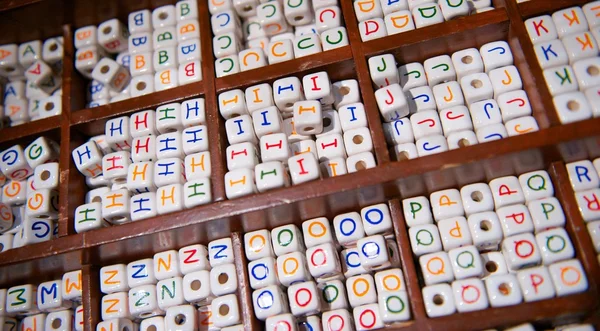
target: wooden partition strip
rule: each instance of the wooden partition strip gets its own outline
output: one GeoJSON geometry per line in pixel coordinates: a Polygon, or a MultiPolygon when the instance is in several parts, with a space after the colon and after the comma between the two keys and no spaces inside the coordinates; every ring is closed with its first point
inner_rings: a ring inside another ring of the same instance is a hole
{"type": "MultiPolygon", "coordinates": [[[[409,31],[373,40],[363,43],[363,48],[365,55],[369,56],[392,52],[397,48],[414,44],[425,43],[432,40],[440,40],[433,44],[427,44],[429,48],[438,49],[447,48],[446,43],[455,42],[448,37],[472,31],[476,39],[476,34],[489,33],[494,33],[495,26],[508,22],[507,11],[503,8],[498,8],[491,11],[448,21],[438,24],[409,31]]],[[[432,51],[428,49],[421,49],[423,55],[432,51]]]]}
{"type": "Polygon", "coordinates": [[[83,291],[82,302],[84,310],[84,330],[96,330],[96,326],[101,320],[101,306],[100,304],[102,295],[100,292],[99,268],[91,265],[83,265],[81,269],[82,271],[82,281],[83,291]]]}
{"type": "MultiPolygon", "coordinates": [[[[524,61],[525,65],[519,66],[522,79],[525,85],[532,86],[528,90],[528,96],[534,110],[540,110],[541,115],[545,117],[547,123],[539,123],[540,127],[555,126],[561,124],[552,101],[552,96],[547,86],[542,69],[539,64],[531,41],[516,3],[512,0],[507,0],[507,10],[511,23],[510,36],[509,34],[511,48],[516,50],[515,55],[523,55],[522,59],[517,56],[515,56],[515,62],[520,61],[524,61]]],[[[540,115],[535,117],[540,122],[540,115]]]]}
{"type": "Polygon", "coordinates": [[[524,19],[535,16],[542,15],[548,13],[550,14],[555,11],[574,6],[581,6],[587,3],[591,2],[591,0],[532,0],[516,4],[516,0],[506,0],[508,5],[509,2],[511,2],[518,6],[518,10],[524,19]]]}
{"type": "Polygon", "coordinates": [[[567,223],[565,227],[577,252],[577,256],[584,267],[590,288],[590,291],[600,292],[600,270],[594,245],[588,231],[587,226],[579,210],[573,189],[570,183],[567,170],[564,163],[560,162],[556,162],[551,165],[549,172],[555,191],[555,195],[559,200],[567,219],[567,223]]]}
{"type": "MultiPolygon", "coordinates": [[[[352,60],[352,53],[349,46],[345,46],[336,49],[318,53],[275,64],[270,64],[267,66],[235,74],[216,78],[216,86],[217,92],[222,92],[268,81],[291,76],[329,66],[348,60],[352,60]]],[[[344,70],[350,68],[340,68],[344,70]]]]}
{"type": "Polygon", "coordinates": [[[59,204],[59,237],[62,237],[75,234],[74,221],[74,213],[76,208],[85,202],[85,193],[87,189],[85,182],[85,177],[78,172],[71,156],[71,151],[75,148],[84,143],[86,138],[77,132],[73,131],[70,125],[70,120],[74,112],[85,104],[85,84],[80,74],[76,71],[74,66],[75,50],[72,42],[73,38],[73,27],[70,25],[66,25],[63,30],[64,44],[63,70],[61,134],[60,157],[59,163],[60,171],[59,204]]]}
{"type": "Polygon", "coordinates": [[[75,178],[71,178],[69,169],[71,161],[70,129],[69,122],[71,111],[71,104],[73,89],[74,59],[75,50],[72,42],[73,38],[73,32],[71,26],[65,25],[63,28],[63,37],[65,41],[63,45],[64,52],[63,59],[62,86],[62,95],[61,99],[62,105],[62,112],[60,116],[60,131],[61,135],[59,165],[60,173],[59,196],[59,212],[58,227],[59,237],[70,235],[75,233],[73,222],[69,222],[69,213],[75,210],[73,208],[69,209],[69,203],[74,197],[70,195],[69,187],[70,179],[78,180],[75,178]]]}
{"type": "Polygon", "coordinates": [[[340,3],[352,52],[362,98],[373,143],[374,154],[378,164],[384,164],[389,162],[390,158],[383,130],[382,122],[376,101],[367,62],[363,48],[362,41],[358,27],[352,1],[342,1],[340,3]]]}
{"type": "Polygon", "coordinates": [[[248,271],[248,261],[245,256],[243,235],[238,232],[231,233],[231,237],[233,245],[234,261],[238,276],[238,297],[243,319],[244,330],[250,331],[251,330],[261,330],[261,324],[254,314],[254,306],[252,300],[252,288],[250,287],[250,283],[248,271]]]}
{"type": "Polygon", "coordinates": [[[205,103],[206,117],[209,139],[209,147],[211,163],[211,179],[212,197],[213,201],[220,201],[226,199],[225,193],[224,178],[226,171],[226,162],[225,155],[226,137],[224,122],[219,114],[216,93],[215,62],[213,54],[212,41],[212,31],[210,22],[210,13],[208,9],[208,2],[203,0],[197,0],[199,11],[200,32],[202,59],[203,81],[205,92],[205,103]]]}
{"type": "Polygon", "coordinates": [[[425,308],[416,268],[413,257],[412,250],[406,224],[401,206],[401,201],[397,199],[389,201],[390,212],[401,259],[404,277],[412,314],[412,318],[415,322],[417,329],[423,328],[427,319],[425,308]]]}

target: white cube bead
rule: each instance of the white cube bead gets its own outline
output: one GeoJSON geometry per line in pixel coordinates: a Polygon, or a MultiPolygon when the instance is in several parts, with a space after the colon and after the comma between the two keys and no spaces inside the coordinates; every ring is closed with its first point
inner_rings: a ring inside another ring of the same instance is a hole
{"type": "Polygon", "coordinates": [[[485,283],[487,290],[487,294],[490,302],[490,306],[495,308],[498,307],[502,307],[516,305],[523,301],[523,297],[517,278],[514,274],[508,274],[504,275],[495,275],[485,279],[485,283]]]}
{"type": "Polygon", "coordinates": [[[531,233],[525,233],[505,238],[502,244],[502,252],[510,269],[515,270],[538,264],[541,262],[541,256],[539,248],[536,243],[535,239],[531,233]]]}
{"type": "Polygon", "coordinates": [[[375,93],[375,95],[379,109],[383,117],[385,122],[392,122],[408,115],[409,111],[408,103],[402,89],[399,84],[393,84],[386,87],[378,89],[375,93]]]}
{"type": "Polygon", "coordinates": [[[464,77],[473,74],[479,73],[484,71],[484,66],[482,58],[479,52],[476,48],[471,48],[456,52],[452,54],[452,62],[457,73],[457,77],[459,81],[464,77]]]}
{"type": "Polygon", "coordinates": [[[557,296],[562,296],[582,292],[588,289],[588,283],[586,274],[579,260],[575,259],[572,259],[550,265],[549,269],[556,292],[557,296]]]}
{"type": "Polygon", "coordinates": [[[385,55],[376,56],[369,58],[368,62],[371,78],[376,87],[381,88],[385,87],[392,84],[399,84],[399,79],[398,72],[396,68],[396,62],[394,56],[391,54],[383,54],[385,55]]]}
{"type": "Polygon", "coordinates": [[[456,71],[453,64],[451,57],[447,55],[443,55],[428,59],[423,63],[424,69],[429,86],[434,86],[443,83],[452,81],[456,81],[456,71]]]}
{"type": "Polygon", "coordinates": [[[568,234],[563,228],[556,228],[540,232],[536,236],[536,240],[541,252],[543,264],[547,265],[572,258],[575,256],[575,251],[568,234]]]}
{"type": "MultiPolygon", "coordinates": [[[[400,10],[398,11],[390,12],[385,15],[384,19],[388,36],[416,29],[411,12],[407,10],[400,10]]],[[[401,3],[400,1],[396,3],[401,3]]]]}
{"type": "Polygon", "coordinates": [[[437,285],[427,286],[422,289],[423,298],[426,312],[429,317],[436,317],[448,315],[455,313],[456,307],[454,300],[452,288],[447,284],[435,284],[437,285]]]}
{"type": "MultiPolygon", "coordinates": [[[[365,42],[387,36],[387,33],[384,20],[381,18],[374,18],[363,21],[359,22],[359,30],[361,37],[361,41],[365,42]]],[[[375,3],[375,1],[372,2],[375,3]]]]}
{"type": "Polygon", "coordinates": [[[553,21],[551,16],[547,15],[535,17],[529,19],[525,21],[525,25],[530,38],[533,44],[536,44],[540,42],[549,41],[558,38],[558,33],[555,25],[553,21]]]}
{"type": "Polygon", "coordinates": [[[567,35],[579,32],[585,32],[588,28],[588,23],[585,15],[583,11],[580,7],[573,7],[557,11],[552,14],[552,18],[557,30],[559,39],[567,35]]]}
{"type": "Polygon", "coordinates": [[[510,47],[507,42],[503,41],[496,41],[498,42],[493,42],[483,45],[480,49],[480,53],[484,62],[485,72],[488,73],[492,70],[498,68],[511,65],[513,64],[513,56],[510,47]]]}
{"type": "Polygon", "coordinates": [[[416,27],[420,28],[444,22],[444,16],[441,9],[439,5],[434,3],[426,3],[424,4],[418,5],[411,9],[415,23],[416,27]]]}

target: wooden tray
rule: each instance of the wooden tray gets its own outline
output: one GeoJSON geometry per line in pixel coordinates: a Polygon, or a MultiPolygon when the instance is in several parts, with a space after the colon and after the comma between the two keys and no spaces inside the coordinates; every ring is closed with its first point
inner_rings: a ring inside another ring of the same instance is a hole
{"type": "Polygon", "coordinates": [[[128,13],[135,10],[155,8],[175,0],[102,1],[88,0],[0,0],[0,29],[12,32],[0,34],[0,43],[21,42],[63,34],[65,42],[63,81],[63,114],[49,119],[2,130],[0,145],[2,149],[17,143],[26,144],[42,134],[61,142],[59,239],[15,249],[0,254],[0,287],[39,282],[60,278],[65,271],[83,269],[85,330],[94,330],[100,316],[99,268],[108,264],[129,262],[161,251],[229,236],[234,240],[236,266],[242,273],[239,292],[246,330],[259,330],[263,327],[254,317],[245,257],[242,246],[244,232],[291,223],[300,224],[303,220],[320,216],[332,217],[371,204],[389,201],[411,303],[412,321],[393,325],[393,330],[474,330],[513,325],[532,320],[544,327],[586,319],[600,328],[599,293],[600,271],[593,246],[578,210],[563,162],[600,156],[600,119],[592,119],[568,125],[560,125],[524,25],[524,19],[587,2],[582,0],[533,0],[519,5],[512,0],[493,0],[496,10],[368,42],[362,43],[351,0],[339,0],[351,45],[334,50],[222,78],[215,78],[210,19],[206,1],[198,0],[201,32],[203,81],[91,109],[84,109],[86,81],[74,69],[73,30],[118,16],[125,23],[128,13]],[[491,309],[431,319],[426,316],[416,269],[400,207],[400,199],[538,169],[548,169],[568,219],[567,228],[590,282],[590,288],[585,293],[511,307],[491,309]],[[325,69],[333,80],[352,78],[358,79],[373,141],[377,167],[349,175],[317,181],[233,200],[226,200],[223,179],[226,169],[224,149],[227,144],[223,120],[218,113],[217,93],[294,75],[298,77],[325,69]],[[509,42],[540,128],[537,132],[402,162],[392,162],[387,147],[367,65],[369,56],[392,52],[399,63],[418,61],[470,47],[478,47],[495,39],[509,42]],[[214,203],[146,220],[79,234],[74,233],[73,219],[75,207],[83,203],[86,190],[84,179],[72,162],[70,151],[91,136],[102,133],[106,119],[200,96],[205,97],[210,146],[214,203]]]}

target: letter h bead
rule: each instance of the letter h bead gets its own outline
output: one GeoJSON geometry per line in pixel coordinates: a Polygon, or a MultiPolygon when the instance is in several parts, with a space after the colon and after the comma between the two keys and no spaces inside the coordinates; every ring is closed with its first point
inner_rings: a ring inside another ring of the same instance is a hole
{"type": "MultiPolygon", "coordinates": [[[[72,155],[75,164],[78,170],[86,177],[96,177],[102,174],[102,163],[103,153],[94,141],[91,140],[73,150],[72,155]]],[[[10,160],[10,158],[15,156],[7,156],[6,150],[2,155],[2,159],[10,160]]],[[[1,170],[6,173],[4,168],[1,170]]],[[[17,155],[17,153],[12,153],[17,155]]]]}
{"type": "Polygon", "coordinates": [[[106,141],[113,150],[131,150],[130,142],[132,138],[130,131],[130,119],[126,116],[121,117],[109,120],[106,122],[105,129],[106,141]]]}

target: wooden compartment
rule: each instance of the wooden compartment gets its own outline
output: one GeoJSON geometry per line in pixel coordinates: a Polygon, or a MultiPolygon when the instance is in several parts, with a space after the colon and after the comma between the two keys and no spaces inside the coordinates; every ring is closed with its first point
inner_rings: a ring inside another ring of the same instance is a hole
{"type": "Polygon", "coordinates": [[[61,142],[60,168],[61,172],[59,229],[60,239],[0,253],[0,287],[57,279],[66,271],[83,269],[85,330],[93,330],[100,317],[99,267],[115,263],[125,263],[166,250],[225,237],[233,238],[237,270],[243,270],[238,293],[243,305],[245,330],[262,330],[262,325],[253,316],[248,276],[242,242],[244,232],[291,223],[299,224],[305,220],[321,216],[332,217],[342,212],[356,211],[365,206],[383,202],[389,202],[407,284],[412,314],[411,321],[393,325],[393,330],[471,330],[506,327],[528,321],[542,327],[586,319],[600,328],[598,288],[600,273],[594,250],[577,209],[563,163],[589,157],[597,157],[600,144],[600,118],[560,126],[523,23],[523,19],[588,1],[534,0],[519,5],[513,0],[494,0],[496,10],[368,42],[361,42],[351,1],[340,0],[350,45],[331,51],[222,78],[215,78],[209,15],[206,0],[197,0],[200,15],[203,81],[92,109],[85,109],[85,81],[74,69],[73,30],[117,16],[124,22],[129,11],[145,8],[152,9],[175,0],[118,1],[28,0],[18,4],[11,1],[0,1],[0,15],[5,33],[1,39],[5,44],[61,34],[65,37],[65,56],[63,78],[63,112],[61,116],[2,130],[0,147],[29,142],[41,135],[47,135],[61,142]],[[548,168],[568,220],[566,227],[587,273],[590,287],[585,293],[532,303],[438,318],[428,318],[425,313],[417,273],[400,207],[401,199],[522,172],[548,168]],[[333,79],[356,78],[359,82],[362,99],[365,105],[377,163],[375,168],[339,177],[316,181],[232,200],[225,200],[223,177],[226,171],[224,152],[227,143],[223,120],[218,113],[217,96],[222,92],[288,76],[298,76],[323,70],[328,71],[333,79]],[[366,62],[370,56],[392,52],[399,62],[422,61],[429,57],[483,44],[495,40],[509,41],[540,128],[537,132],[401,162],[391,161],[387,148],[366,62]],[[71,150],[91,136],[102,132],[107,119],[199,96],[205,97],[212,164],[213,203],[150,219],[75,235],[73,224],[73,210],[84,200],[85,182],[72,163],[71,150]],[[36,29],[18,22],[21,16],[40,24],[36,29]]]}

